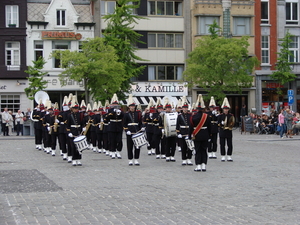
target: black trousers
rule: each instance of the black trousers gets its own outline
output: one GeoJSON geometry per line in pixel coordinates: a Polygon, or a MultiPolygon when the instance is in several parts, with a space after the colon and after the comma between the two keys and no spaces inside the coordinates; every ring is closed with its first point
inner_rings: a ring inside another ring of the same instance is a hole
{"type": "Polygon", "coordinates": [[[207,164],[207,159],[208,157],[207,152],[208,140],[203,140],[205,141],[194,141],[196,154],[195,157],[195,164],[198,165],[202,164],[203,163],[207,164]]]}
{"type": "Polygon", "coordinates": [[[42,143],[42,130],[40,129],[36,129],[35,127],[35,144],[37,145],[41,145],[42,143]]]}
{"type": "Polygon", "coordinates": [[[59,138],[60,148],[62,151],[62,153],[67,153],[67,134],[65,133],[59,133],[59,138]]]}
{"type": "Polygon", "coordinates": [[[171,136],[173,137],[165,137],[165,147],[166,157],[174,157],[176,149],[176,143],[177,137],[175,136],[171,136]]]}
{"type": "Polygon", "coordinates": [[[149,146],[147,146],[148,151],[149,150],[153,148],[155,148],[154,135],[155,134],[147,132],[146,134],[147,136],[147,140],[149,144],[149,146]]]}
{"type": "Polygon", "coordinates": [[[160,149],[161,146],[160,145],[162,140],[160,135],[156,134],[153,134],[152,139],[153,145],[155,149],[157,155],[162,154],[161,150],[160,149]]]}
{"type": "Polygon", "coordinates": [[[18,136],[20,133],[23,137],[23,124],[20,124],[20,122],[17,122],[16,126],[16,130],[18,136]]]}
{"type": "MultiPolygon", "coordinates": [[[[72,143],[74,146],[75,148],[75,145],[73,141],[74,138],[71,138],[67,136],[67,155],[68,157],[73,156],[72,143]]],[[[68,135],[67,133],[66,135],[68,135]]]]}
{"type": "Polygon", "coordinates": [[[182,160],[191,159],[192,157],[192,151],[188,149],[186,142],[184,138],[178,138],[179,145],[181,148],[181,150],[182,160]]]}
{"type": "Polygon", "coordinates": [[[218,133],[212,133],[211,140],[208,144],[208,152],[217,152],[217,139],[218,133]]]}
{"type": "Polygon", "coordinates": [[[118,151],[122,151],[123,144],[122,141],[122,132],[109,132],[110,151],[114,152],[118,151]]]}
{"type": "Polygon", "coordinates": [[[97,140],[97,136],[96,131],[91,131],[90,136],[91,134],[91,142],[94,148],[95,147],[96,147],[97,140]]]}
{"type": "Polygon", "coordinates": [[[134,158],[135,159],[139,159],[140,153],[140,148],[136,148],[134,145],[133,141],[132,140],[132,135],[126,135],[127,137],[127,149],[128,159],[131,160],[134,158]]]}
{"type": "Polygon", "coordinates": [[[231,156],[232,154],[233,149],[232,138],[220,137],[220,145],[221,155],[223,156],[228,155],[231,156]],[[225,146],[227,141],[227,154],[226,153],[225,146]]]}
{"type": "Polygon", "coordinates": [[[57,132],[52,132],[51,137],[51,148],[52,150],[56,150],[57,141],[59,137],[59,133],[57,132]]]}
{"type": "Polygon", "coordinates": [[[103,148],[106,150],[110,150],[109,143],[108,133],[106,132],[104,132],[103,135],[103,148]]]}
{"type": "Polygon", "coordinates": [[[6,126],[6,123],[2,123],[2,131],[4,136],[8,136],[8,129],[9,131],[8,126],[6,126]]]}
{"type": "Polygon", "coordinates": [[[102,132],[98,132],[97,134],[96,132],[98,147],[98,149],[102,149],[104,147],[103,134],[102,132]]]}
{"type": "MultiPolygon", "coordinates": [[[[74,138],[67,137],[69,138],[70,147],[72,155],[70,156],[72,156],[72,160],[78,160],[82,159],[82,155],[80,154],[79,153],[74,143],[74,138]]],[[[68,155],[69,157],[69,154],[68,155]]]]}

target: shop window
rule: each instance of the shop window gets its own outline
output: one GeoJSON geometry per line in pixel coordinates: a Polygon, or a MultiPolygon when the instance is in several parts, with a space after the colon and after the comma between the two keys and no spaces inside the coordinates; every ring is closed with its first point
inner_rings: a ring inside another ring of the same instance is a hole
{"type": "Polygon", "coordinates": [[[149,33],[148,36],[148,47],[151,48],[183,48],[183,34],[177,33],[149,33]]]}
{"type": "Polygon", "coordinates": [[[6,53],[5,57],[5,61],[7,68],[7,70],[20,70],[20,42],[6,42],[5,45],[5,53],[6,53]]]}
{"type": "Polygon", "coordinates": [[[106,15],[113,14],[115,10],[116,4],[116,2],[114,1],[102,1],[100,2],[101,6],[100,4],[100,9],[101,15],[106,15]]]}
{"type": "Polygon", "coordinates": [[[249,17],[234,17],[233,20],[233,35],[241,36],[242,35],[250,35],[251,33],[251,27],[250,22],[251,24],[251,18],[249,17]]]}
{"type": "Polygon", "coordinates": [[[298,24],[299,11],[298,10],[298,0],[286,0],[286,24],[298,24]]]}
{"type": "Polygon", "coordinates": [[[66,10],[59,9],[61,10],[57,10],[56,19],[57,23],[55,24],[58,26],[66,26],[66,10]]]}
{"type": "Polygon", "coordinates": [[[261,43],[261,63],[264,64],[269,64],[269,36],[262,36],[261,43]]]}
{"type": "Polygon", "coordinates": [[[289,61],[294,63],[298,63],[299,61],[299,36],[292,36],[291,38],[292,42],[290,44],[289,49],[292,54],[293,55],[290,55],[289,61]]]}
{"type": "Polygon", "coordinates": [[[10,95],[2,94],[1,96],[0,94],[1,106],[1,112],[5,111],[4,110],[4,108],[8,108],[9,111],[16,112],[20,109],[20,95],[10,95]]]}
{"type": "MultiPolygon", "coordinates": [[[[53,41],[52,44],[52,51],[59,50],[63,50],[70,49],[70,42],[62,41],[53,41]]],[[[59,59],[53,58],[53,68],[60,68],[61,62],[61,60],[59,59]]]]}
{"type": "Polygon", "coordinates": [[[267,0],[262,0],[261,3],[261,23],[264,24],[268,24],[269,22],[269,1],[267,0]]]}
{"type": "Polygon", "coordinates": [[[35,61],[39,59],[41,57],[43,57],[43,41],[34,41],[34,57],[35,57],[34,59],[35,61]]]}
{"type": "Polygon", "coordinates": [[[182,16],[183,14],[183,5],[182,1],[148,1],[148,15],[170,16],[182,16]]]}
{"type": "Polygon", "coordinates": [[[148,66],[148,79],[149,81],[158,80],[182,80],[183,66],[175,65],[177,66],[171,65],[155,65],[151,66],[148,66]]]}
{"type": "Polygon", "coordinates": [[[19,27],[19,12],[18,5],[7,5],[5,6],[6,20],[6,27],[10,27],[14,28],[15,27],[19,27]]]}
{"type": "Polygon", "coordinates": [[[210,35],[209,31],[209,27],[214,23],[215,20],[218,25],[219,25],[219,17],[217,16],[199,16],[198,19],[198,24],[197,33],[201,35],[210,35]]]}

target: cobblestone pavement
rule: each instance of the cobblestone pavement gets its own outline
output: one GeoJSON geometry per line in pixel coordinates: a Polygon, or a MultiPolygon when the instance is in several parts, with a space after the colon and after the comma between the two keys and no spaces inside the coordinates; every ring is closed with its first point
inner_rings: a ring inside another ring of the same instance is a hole
{"type": "Polygon", "coordinates": [[[194,166],[181,166],[181,157],[180,152],[176,151],[176,162],[166,162],[153,156],[148,156],[146,148],[142,148],[140,160],[140,166],[128,166],[125,138],[122,155],[124,159],[111,159],[103,154],[87,151],[83,153],[82,167],[73,167],[59,156],[54,157],[35,149],[34,138],[18,137],[0,137],[0,225],[25,224],[73,224],[214,224],[300,224],[300,159],[300,136],[296,136],[292,139],[281,139],[276,135],[242,135],[236,130],[234,134],[234,143],[233,162],[221,162],[218,153],[218,159],[212,159],[208,161],[207,172],[193,172],[194,166]]]}

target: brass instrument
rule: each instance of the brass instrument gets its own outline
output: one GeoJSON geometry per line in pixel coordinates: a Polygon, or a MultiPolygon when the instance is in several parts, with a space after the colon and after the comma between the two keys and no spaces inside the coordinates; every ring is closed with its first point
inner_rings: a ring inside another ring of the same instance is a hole
{"type": "Polygon", "coordinates": [[[100,122],[100,124],[98,125],[100,125],[99,129],[102,130],[103,130],[104,124],[104,122],[100,122]]]}
{"type": "Polygon", "coordinates": [[[87,125],[86,124],[86,129],[83,133],[84,136],[85,134],[85,137],[91,125],[90,121],[92,121],[92,119],[89,119],[87,125]]]}
{"type": "Polygon", "coordinates": [[[55,117],[54,121],[55,119],[53,127],[55,133],[56,131],[57,133],[58,123],[56,122],[57,118],[57,115],[55,115],[55,117]]]}
{"type": "Polygon", "coordinates": [[[228,121],[227,120],[227,116],[225,117],[224,128],[225,129],[232,130],[232,128],[233,128],[235,124],[235,120],[234,116],[231,115],[228,121]]]}

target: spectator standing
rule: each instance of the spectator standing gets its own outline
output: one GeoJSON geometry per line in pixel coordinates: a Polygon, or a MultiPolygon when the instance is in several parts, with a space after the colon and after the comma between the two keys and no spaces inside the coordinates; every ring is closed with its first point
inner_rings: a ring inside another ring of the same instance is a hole
{"type": "Polygon", "coordinates": [[[14,120],[14,116],[12,112],[13,111],[8,111],[10,115],[9,121],[8,124],[8,134],[12,134],[13,131],[14,133],[15,128],[14,130],[15,126],[14,120]]]}
{"type": "Polygon", "coordinates": [[[23,114],[20,109],[19,111],[18,109],[18,111],[15,117],[16,128],[17,136],[19,136],[20,132],[23,137],[23,126],[24,120],[26,117],[25,118],[23,114]]]}
{"type": "Polygon", "coordinates": [[[8,131],[8,124],[10,120],[11,116],[8,111],[8,108],[4,108],[4,111],[2,113],[2,131],[4,136],[9,136],[8,131]]]}
{"type": "Polygon", "coordinates": [[[30,120],[31,118],[30,119],[31,115],[31,110],[32,109],[28,108],[26,113],[24,113],[24,119],[25,117],[24,121],[30,120]]]}
{"type": "Polygon", "coordinates": [[[283,115],[284,110],[282,109],[281,108],[280,113],[278,116],[278,126],[279,126],[281,127],[280,132],[280,138],[284,138],[283,135],[284,134],[286,129],[285,118],[284,113],[283,115]]]}
{"type": "Polygon", "coordinates": [[[292,127],[293,119],[293,115],[290,110],[291,109],[286,109],[285,123],[286,123],[287,130],[286,137],[292,138],[292,130],[293,132],[292,127]]]}

